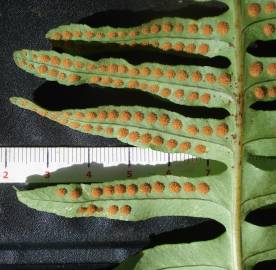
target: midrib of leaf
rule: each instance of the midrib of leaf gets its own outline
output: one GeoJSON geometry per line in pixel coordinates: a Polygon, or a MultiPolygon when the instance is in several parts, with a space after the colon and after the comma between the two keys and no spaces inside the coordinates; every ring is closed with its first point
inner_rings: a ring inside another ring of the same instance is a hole
{"type": "Polygon", "coordinates": [[[236,105],[237,107],[235,120],[237,136],[234,142],[234,152],[233,161],[234,159],[232,186],[232,234],[233,270],[242,270],[242,263],[241,220],[241,192],[242,170],[242,164],[243,154],[242,147],[243,125],[244,99],[244,63],[243,59],[244,57],[244,48],[242,30],[241,20],[242,16],[241,6],[242,6],[241,0],[235,0],[233,3],[233,15],[235,31],[235,62],[236,66],[234,70],[236,71],[237,85],[234,90],[236,101],[236,105]]]}

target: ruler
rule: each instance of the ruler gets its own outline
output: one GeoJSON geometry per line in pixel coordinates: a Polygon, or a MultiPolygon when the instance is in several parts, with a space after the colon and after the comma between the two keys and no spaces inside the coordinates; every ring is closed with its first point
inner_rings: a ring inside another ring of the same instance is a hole
{"type": "Polygon", "coordinates": [[[98,147],[94,148],[86,147],[0,147],[0,183],[22,183],[26,182],[33,183],[60,183],[104,181],[113,179],[138,177],[146,174],[160,174],[160,170],[165,173],[170,173],[170,166],[172,162],[176,162],[180,166],[180,162],[186,160],[194,161],[195,157],[182,153],[165,153],[149,149],[145,149],[133,147],[98,147]]]}

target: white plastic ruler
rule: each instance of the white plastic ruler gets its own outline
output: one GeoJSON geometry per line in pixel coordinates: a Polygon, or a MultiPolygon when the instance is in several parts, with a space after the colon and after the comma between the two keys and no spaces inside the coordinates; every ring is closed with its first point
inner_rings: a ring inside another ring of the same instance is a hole
{"type": "MultiPolygon", "coordinates": [[[[91,181],[104,174],[106,178],[111,176],[124,177],[131,176],[132,172],[132,168],[139,164],[148,165],[147,170],[153,170],[155,164],[163,164],[168,167],[172,161],[181,161],[189,159],[194,160],[193,156],[186,154],[170,154],[152,150],[133,147],[99,147],[95,148],[85,147],[0,147],[0,183],[22,183],[26,182],[27,178],[39,182],[45,182],[53,180],[56,182],[70,182],[74,181],[78,182],[87,181],[91,181]]],[[[139,171],[143,170],[141,166],[139,171]]]]}

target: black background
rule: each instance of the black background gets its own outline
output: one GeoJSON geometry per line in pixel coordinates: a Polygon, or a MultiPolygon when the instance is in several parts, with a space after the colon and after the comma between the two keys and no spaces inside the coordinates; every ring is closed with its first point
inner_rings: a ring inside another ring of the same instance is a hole
{"type": "MultiPolygon", "coordinates": [[[[74,22],[88,22],[96,26],[102,25],[127,26],[134,25],[155,17],[183,12],[189,1],[163,0],[83,0],[77,1],[67,0],[59,1],[55,0],[39,1],[32,0],[20,1],[15,0],[6,1],[0,0],[0,44],[1,48],[0,65],[1,78],[0,83],[0,146],[116,146],[123,145],[115,139],[108,139],[82,134],[62,126],[29,112],[17,108],[11,105],[8,100],[10,96],[20,96],[34,100],[48,108],[85,107],[103,104],[154,104],[155,100],[151,96],[143,94],[138,95],[134,90],[131,95],[127,92],[118,94],[114,90],[86,86],[65,88],[52,83],[46,83],[42,80],[18,69],[13,62],[12,55],[13,51],[20,49],[51,49],[51,45],[44,37],[45,33],[50,29],[59,25],[74,22]]],[[[18,268],[23,269],[68,269],[110,269],[131,254],[134,254],[143,248],[169,242],[186,242],[214,237],[223,231],[222,227],[212,222],[202,223],[204,219],[199,219],[179,217],[164,217],[136,223],[114,221],[101,218],[97,219],[66,219],[50,214],[37,212],[17,202],[14,191],[11,185],[0,185],[0,269],[18,268]],[[190,228],[195,224],[200,224],[196,227],[190,228]],[[164,233],[174,230],[178,230],[171,233],[164,233]]]]}

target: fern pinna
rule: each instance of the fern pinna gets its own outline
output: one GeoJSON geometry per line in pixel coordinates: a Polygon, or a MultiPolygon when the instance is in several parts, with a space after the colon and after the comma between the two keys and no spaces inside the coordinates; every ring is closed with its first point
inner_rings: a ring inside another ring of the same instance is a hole
{"type": "Polygon", "coordinates": [[[94,61],[65,53],[25,50],[14,52],[14,59],[17,65],[24,70],[37,76],[66,85],[96,84],[116,88],[139,89],[181,105],[193,106],[194,110],[199,106],[223,108],[229,111],[229,116],[221,120],[206,118],[191,118],[163,109],[138,106],[105,106],[94,108],[57,111],[49,111],[23,98],[13,97],[10,101],[21,108],[30,110],[59,123],[81,132],[113,138],[140,147],[146,147],[166,152],[185,152],[201,158],[222,161],[228,168],[222,173],[194,179],[172,175],[144,177],[136,179],[116,180],[106,183],[60,185],[25,191],[17,191],[18,199],[30,207],[68,217],[92,216],[135,221],[160,216],[180,215],[212,218],[226,226],[226,232],[216,239],[188,244],[173,244],[154,247],[126,260],[116,269],[205,269],[251,270],[257,262],[276,259],[276,226],[261,227],[245,221],[246,216],[253,210],[276,204],[275,168],[267,163],[267,159],[276,155],[276,139],[275,110],[256,110],[250,107],[255,101],[272,102],[276,96],[276,59],[272,57],[257,57],[247,52],[248,47],[257,40],[268,41],[275,39],[276,2],[267,0],[220,0],[229,9],[219,16],[198,19],[168,18],[156,19],[136,27],[124,28],[101,27],[97,28],[77,24],[63,25],[48,32],[46,37],[66,51],[80,52],[85,45],[97,42],[133,46],[138,45],[183,53],[210,58],[217,56],[227,57],[231,63],[227,68],[193,65],[163,65],[155,63],[145,63],[133,65],[122,59],[111,58],[94,61]],[[252,162],[257,155],[259,161],[252,162]]]}

